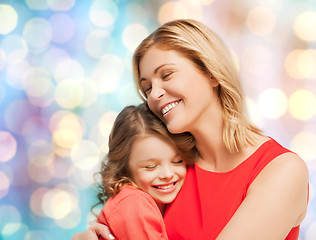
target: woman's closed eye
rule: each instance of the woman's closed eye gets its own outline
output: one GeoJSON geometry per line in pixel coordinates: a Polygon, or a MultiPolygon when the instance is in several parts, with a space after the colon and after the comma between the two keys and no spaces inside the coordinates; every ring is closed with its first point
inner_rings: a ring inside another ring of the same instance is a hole
{"type": "Polygon", "coordinates": [[[169,80],[171,77],[173,73],[174,72],[168,72],[164,74],[163,73],[162,78],[164,80],[169,80]]]}
{"type": "Polygon", "coordinates": [[[171,162],[174,164],[180,164],[184,162],[182,161],[184,160],[180,159],[176,161],[171,162]]]}

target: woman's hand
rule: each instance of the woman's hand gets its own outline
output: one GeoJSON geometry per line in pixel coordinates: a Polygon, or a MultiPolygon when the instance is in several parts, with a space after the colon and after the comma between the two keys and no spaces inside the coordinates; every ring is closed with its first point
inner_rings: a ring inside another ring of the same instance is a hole
{"type": "Polygon", "coordinates": [[[86,230],[82,232],[77,232],[79,233],[74,234],[71,240],[98,240],[99,238],[99,236],[101,236],[106,240],[112,240],[116,238],[111,234],[111,233],[108,227],[105,225],[98,223],[94,223],[86,230]]]}

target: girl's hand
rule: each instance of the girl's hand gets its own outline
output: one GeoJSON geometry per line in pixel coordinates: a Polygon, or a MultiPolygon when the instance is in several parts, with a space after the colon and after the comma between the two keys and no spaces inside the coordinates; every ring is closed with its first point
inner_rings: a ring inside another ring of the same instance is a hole
{"type": "Polygon", "coordinates": [[[115,238],[111,233],[108,227],[105,225],[98,223],[94,223],[86,230],[82,232],[77,232],[79,233],[74,234],[71,240],[99,240],[99,236],[101,236],[106,240],[111,240],[115,239],[115,238]]]}

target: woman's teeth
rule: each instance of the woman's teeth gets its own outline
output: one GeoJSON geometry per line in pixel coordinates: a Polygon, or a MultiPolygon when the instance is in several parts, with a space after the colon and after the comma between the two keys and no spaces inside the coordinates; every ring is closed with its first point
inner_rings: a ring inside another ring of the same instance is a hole
{"type": "Polygon", "coordinates": [[[173,102],[167,105],[162,109],[162,113],[163,115],[170,111],[172,109],[176,106],[178,105],[179,101],[175,102],[173,102]]]}

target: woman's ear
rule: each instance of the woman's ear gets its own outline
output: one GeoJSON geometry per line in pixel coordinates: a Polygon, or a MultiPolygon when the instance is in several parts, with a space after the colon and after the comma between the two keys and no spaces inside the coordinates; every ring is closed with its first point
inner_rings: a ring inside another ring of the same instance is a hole
{"type": "Polygon", "coordinates": [[[211,82],[211,86],[213,87],[217,87],[219,84],[218,80],[212,75],[211,76],[210,80],[211,82]]]}

